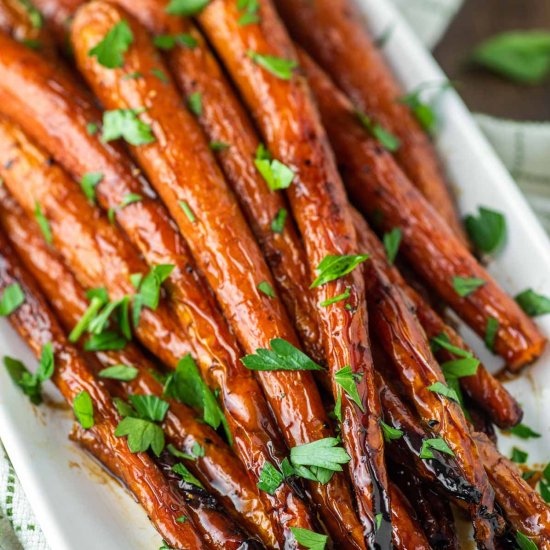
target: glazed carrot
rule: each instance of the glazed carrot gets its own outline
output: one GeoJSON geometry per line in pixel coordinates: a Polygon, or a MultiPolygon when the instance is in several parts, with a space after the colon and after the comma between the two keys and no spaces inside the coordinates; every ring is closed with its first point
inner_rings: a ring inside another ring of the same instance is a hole
{"type": "Polygon", "coordinates": [[[387,64],[369,36],[362,16],[351,0],[275,0],[276,5],[294,38],[331,76],[338,85],[352,100],[355,106],[399,139],[400,145],[395,154],[396,160],[413,183],[448,224],[463,243],[468,243],[450,191],[438,161],[434,147],[409,108],[402,100],[405,96],[392,74],[387,64]]]}
{"type": "MultiPolygon", "coordinates": [[[[163,82],[150,72],[163,67],[148,36],[138,23],[119,8],[98,2],[80,8],[73,24],[72,36],[77,63],[96,94],[107,108],[126,108],[138,104],[147,106],[143,121],[154,128],[155,140],[146,145],[130,147],[133,153],[167,206],[187,241],[199,266],[209,282],[244,351],[253,353],[260,348],[269,348],[273,338],[281,338],[297,347],[298,340],[281,301],[264,293],[257,285],[274,283],[255,240],[227,186],[202,132],[191,114],[181,107],[180,95],[169,79],[163,82]],[[87,52],[102,39],[112,26],[123,19],[127,21],[134,38],[126,54],[123,68],[112,70],[103,66],[87,52]],[[144,76],[138,80],[121,78],[127,73],[139,73],[144,76]]],[[[326,415],[311,373],[303,371],[261,371],[256,373],[290,448],[330,436],[326,415]]],[[[360,530],[350,531],[356,523],[348,490],[342,475],[337,474],[326,484],[312,482],[309,487],[332,537],[362,544],[360,530]]]]}
{"type": "Polygon", "coordinates": [[[530,486],[523,478],[521,472],[515,464],[499,453],[495,445],[485,435],[476,431],[473,435],[496,493],[497,501],[501,507],[507,519],[513,526],[517,530],[534,540],[540,549],[550,550],[550,508],[537,491],[530,486]]]}
{"type": "MultiPolygon", "coordinates": [[[[258,24],[239,25],[242,14],[235,2],[228,0],[214,0],[197,16],[200,24],[232,77],[254,118],[273,157],[293,170],[294,178],[287,191],[293,213],[305,245],[309,267],[312,274],[326,256],[356,255],[356,241],[343,186],[304,78],[293,69],[296,59],[293,46],[275,13],[270,1],[259,1],[258,24]],[[278,64],[287,70],[273,69],[273,64],[278,64]]],[[[383,443],[379,427],[380,407],[376,389],[373,384],[363,287],[358,269],[351,274],[317,286],[314,296],[318,304],[350,292],[349,310],[342,301],[318,309],[327,360],[330,365],[334,397],[341,393],[335,378],[336,372],[348,365],[357,376],[360,407],[344,394],[342,433],[344,442],[352,460],[350,466],[361,519],[370,545],[390,546],[389,500],[387,496],[387,478],[382,457],[383,443]],[[374,529],[374,518],[381,513],[384,520],[379,529],[374,529]]]]}
{"type": "Polygon", "coordinates": [[[531,320],[510,297],[506,295],[449,229],[445,222],[410,183],[391,157],[360,125],[349,101],[305,54],[300,59],[316,96],[323,120],[335,152],[350,195],[359,209],[386,232],[398,227],[402,232],[401,251],[412,266],[438,295],[454,309],[458,315],[483,338],[490,318],[498,324],[494,341],[494,351],[505,359],[510,369],[517,370],[535,360],[543,351],[547,341],[531,320]],[[469,292],[459,292],[454,288],[465,282],[481,285],[469,292]]]}
{"type": "Polygon", "coordinates": [[[493,505],[494,495],[479,457],[475,443],[471,439],[467,422],[459,403],[444,394],[447,386],[440,368],[432,354],[422,327],[410,309],[400,289],[392,284],[390,280],[378,266],[377,259],[373,258],[365,264],[365,278],[370,324],[377,339],[393,362],[391,373],[396,373],[407,399],[413,406],[425,425],[431,425],[436,437],[443,438],[455,456],[465,479],[481,493],[481,499],[469,507],[478,541],[490,549],[494,528],[498,525],[493,505]]]}
{"type": "Polygon", "coordinates": [[[432,488],[425,484],[412,472],[399,464],[391,463],[391,477],[410,503],[414,503],[414,508],[416,517],[428,539],[431,548],[444,548],[450,550],[459,550],[458,541],[454,527],[454,520],[449,502],[442,499],[432,488]]]}
{"type": "Polygon", "coordinates": [[[283,229],[274,231],[271,225],[282,211],[288,212],[288,206],[282,195],[271,192],[254,164],[260,142],[247,114],[236,97],[222,69],[197,28],[189,20],[166,14],[164,0],[118,0],[114,1],[135,17],[152,33],[158,36],[191,36],[195,42],[192,46],[178,44],[166,51],[165,57],[177,85],[186,98],[199,94],[202,108],[197,120],[205,132],[218,159],[221,167],[243,210],[247,220],[260,246],[276,282],[276,288],[288,311],[309,354],[317,360],[322,362],[322,348],[319,335],[318,322],[311,293],[308,289],[311,277],[303,260],[304,254],[303,246],[298,237],[292,218],[285,219],[283,229]]]}
{"type": "Polygon", "coordinates": [[[56,56],[54,43],[45,25],[43,18],[39,11],[30,2],[26,2],[19,0],[0,0],[0,30],[30,48],[39,50],[42,54],[51,58],[55,58],[56,56]]]}
{"type": "Polygon", "coordinates": [[[31,278],[23,269],[4,237],[0,233],[0,293],[10,284],[20,284],[26,301],[9,316],[9,320],[37,357],[47,343],[51,342],[54,350],[55,369],[52,379],[70,405],[83,390],[89,393],[93,404],[95,425],[89,430],[101,443],[102,452],[100,457],[116,476],[120,478],[136,497],[161,535],[171,546],[199,550],[205,547],[192,520],[181,524],[176,519],[182,515],[190,515],[189,508],[177,492],[170,487],[152,460],[144,453],[130,453],[124,438],[115,437],[114,433],[118,418],[110,399],[103,386],[95,380],[77,351],[66,341],[63,332],[31,278]]]}
{"type": "Polygon", "coordinates": [[[391,482],[389,483],[392,504],[391,508],[392,520],[392,537],[393,547],[400,550],[429,550],[431,547],[426,535],[416,517],[414,510],[398,486],[391,482]]]}
{"type": "MultiPolygon", "coordinates": [[[[248,532],[257,534],[270,549],[276,546],[270,522],[258,498],[255,488],[227,446],[215,432],[205,424],[196,422],[192,411],[181,403],[165,398],[170,404],[164,423],[165,433],[178,450],[192,456],[197,445],[205,452],[192,461],[186,461],[186,466],[196,475],[209,491],[217,495],[220,501],[233,516],[248,532]]],[[[47,246],[35,222],[27,217],[21,208],[4,188],[0,188],[0,221],[20,259],[38,283],[53,309],[67,331],[72,330],[89,306],[84,291],[53,249],[47,246]]],[[[155,367],[131,342],[123,350],[103,351],[94,353],[104,368],[115,365],[127,365],[136,368],[139,372],[134,380],[122,383],[111,384],[110,389],[125,398],[130,394],[152,394],[162,398],[164,386],[154,377],[155,367]]]]}
{"type": "MultiPolygon", "coordinates": [[[[87,288],[106,286],[112,299],[135,294],[136,290],[130,282],[130,274],[148,271],[131,246],[86,199],[77,186],[58,165],[52,163],[44,152],[29,141],[23,132],[5,119],[0,119],[0,155],[4,160],[1,170],[7,186],[29,215],[33,215],[38,203],[50,227],[54,244],[62,254],[81,284],[87,288]]],[[[264,460],[269,459],[279,450],[279,461],[283,458],[282,445],[266,404],[252,375],[241,366],[234,376],[229,376],[210,349],[216,350],[216,342],[209,331],[208,347],[202,348],[195,340],[190,341],[168,307],[165,300],[161,300],[155,311],[144,308],[136,332],[138,338],[168,365],[175,368],[182,357],[188,353],[197,356],[202,364],[208,367],[210,379],[231,378],[223,387],[222,394],[228,422],[236,444],[236,448],[259,478],[263,465],[258,453],[263,454],[264,460]]],[[[272,508],[278,503],[286,509],[294,498],[289,487],[284,483],[276,495],[266,494],[262,499],[272,508]]],[[[197,309],[196,317],[209,320],[206,309],[197,309]]],[[[217,326],[204,322],[203,332],[217,326]]],[[[192,298],[196,286],[185,290],[192,298]]],[[[220,324],[219,337],[223,336],[224,325],[220,324]]],[[[298,510],[303,506],[298,499],[298,510]]]]}

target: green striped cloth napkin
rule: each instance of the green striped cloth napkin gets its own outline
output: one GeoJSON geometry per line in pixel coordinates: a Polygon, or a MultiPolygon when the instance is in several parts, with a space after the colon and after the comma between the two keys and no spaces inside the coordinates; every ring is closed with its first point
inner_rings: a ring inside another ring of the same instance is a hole
{"type": "MultiPolygon", "coordinates": [[[[550,124],[522,123],[500,120],[482,115],[476,115],[479,125],[525,194],[546,229],[550,232],[550,154],[550,124]]],[[[0,442],[0,550],[47,550],[48,546],[6,453],[0,442]]],[[[392,0],[399,8],[424,43],[429,47],[433,47],[445,31],[449,22],[461,6],[463,0],[392,0]]]]}

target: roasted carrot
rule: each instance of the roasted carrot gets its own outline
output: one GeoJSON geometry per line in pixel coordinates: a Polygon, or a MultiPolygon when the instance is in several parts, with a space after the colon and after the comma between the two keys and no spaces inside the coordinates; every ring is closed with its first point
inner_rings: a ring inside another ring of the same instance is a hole
{"type": "Polygon", "coordinates": [[[369,36],[364,19],[354,4],[353,0],[317,0],[313,2],[306,0],[274,0],[294,39],[324,68],[351,99],[356,108],[372,119],[373,128],[378,125],[393,134],[400,142],[395,153],[396,160],[413,183],[448,224],[463,243],[468,243],[448,185],[445,179],[432,143],[404,100],[405,95],[392,74],[387,64],[369,36]]]}
{"type": "Polygon", "coordinates": [[[0,0],[0,30],[12,36],[14,39],[28,47],[39,50],[42,54],[52,58],[56,58],[55,47],[53,41],[48,31],[45,27],[43,17],[33,4],[19,0],[0,0]]]}
{"type": "Polygon", "coordinates": [[[392,506],[391,508],[392,518],[392,529],[393,533],[392,537],[393,547],[399,550],[429,550],[431,547],[425,533],[416,516],[414,509],[398,486],[390,481],[390,490],[392,506]]]}
{"type": "MultiPolygon", "coordinates": [[[[147,117],[142,119],[155,129],[155,141],[143,146],[133,146],[131,150],[168,207],[217,297],[244,350],[250,353],[270,347],[272,339],[280,338],[297,347],[298,340],[281,301],[262,293],[261,283],[273,286],[273,280],[259,249],[234,197],[229,190],[205,138],[192,115],[181,107],[180,96],[170,80],[163,82],[151,74],[151,70],[163,66],[143,28],[120,8],[98,2],[80,8],[73,24],[72,36],[77,63],[94,91],[107,108],[128,108],[130,104],[140,103],[147,106],[147,117]],[[101,40],[112,26],[125,18],[132,30],[134,39],[126,55],[123,69],[109,70],[87,55],[87,51],[101,40]],[[143,76],[139,81],[121,78],[127,72],[140,72],[143,76]],[[185,205],[194,215],[190,216],[181,205],[185,205]]],[[[299,370],[294,372],[260,370],[257,374],[289,446],[291,447],[327,438],[330,434],[325,412],[311,373],[299,370]]],[[[327,484],[311,483],[310,488],[332,536],[356,544],[363,544],[351,505],[344,477],[337,473],[327,484]]]]}
{"type": "Polygon", "coordinates": [[[442,219],[410,182],[391,157],[361,126],[349,101],[308,57],[303,54],[301,61],[315,95],[349,193],[358,208],[386,232],[398,228],[402,231],[401,251],[411,265],[438,295],[454,309],[459,316],[481,336],[485,336],[489,319],[498,324],[494,341],[494,351],[505,359],[510,369],[517,370],[535,360],[543,351],[547,341],[531,320],[509,296],[504,293],[494,280],[478,263],[442,219]],[[478,285],[463,291],[461,283],[478,285]]]}
{"type": "MultiPolygon", "coordinates": [[[[4,160],[1,170],[7,186],[30,216],[39,204],[50,228],[53,241],[83,286],[93,288],[105,285],[113,299],[135,294],[136,290],[130,282],[130,275],[148,271],[131,246],[86,199],[77,186],[57,164],[50,162],[47,155],[30,141],[21,130],[5,119],[0,119],[0,153],[4,160]],[[71,231],[65,231],[67,223],[71,231]]],[[[283,459],[282,444],[259,388],[251,375],[241,365],[234,377],[223,386],[222,392],[228,422],[236,443],[236,447],[259,478],[263,465],[257,453],[262,452],[264,460],[273,457],[279,448],[279,460],[283,459]]],[[[155,311],[144,308],[136,332],[139,339],[173,369],[186,353],[197,354],[202,364],[209,366],[211,381],[227,375],[223,364],[216,365],[217,356],[212,357],[211,349],[215,349],[216,343],[210,336],[206,349],[189,340],[163,299],[155,311]]],[[[267,495],[262,498],[272,510],[277,502],[286,509],[295,498],[287,484],[282,484],[278,495],[267,495]]],[[[205,318],[209,310],[198,309],[196,316],[205,318]]],[[[297,498],[299,514],[302,502],[297,498]]],[[[188,291],[192,298],[194,291],[191,287],[188,291]]],[[[205,331],[213,325],[207,325],[201,329],[205,331]]],[[[225,327],[220,324],[220,333],[225,327]]]]}
{"type": "MultiPolygon", "coordinates": [[[[258,535],[268,547],[272,548],[276,545],[270,522],[258,498],[255,488],[232,452],[216,433],[205,424],[196,422],[192,411],[181,403],[165,398],[170,404],[164,423],[165,433],[178,450],[192,456],[197,447],[204,450],[195,460],[186,462],[188,467],[212,493],[216,494],[220,501],[233,516],[247,531],[258,535]]],[[[35,222],[26,216],[22,209],[4,188],[0,188],[0,221],[20,259],[38,283],[53,309],[68,332],[78,323],[88,306],[84,291],[56,252],[46,244],[35,222]]],[[[94,353],[104,368],[115,365],[127,365],[138,369],[137,377],[131,381],[115,384],[114,392],[125,398],[130,394],[151,394],[159,397],[163,396],[163,385],[154,377],[155,367],[131,342],[122,350],[101,351],[94,353]]],[[[112,383],[109,391],[113,394],[112,383]]]]}
{"type": "Polygon", "coordinates": [[[171,546],[201,550],[206,545],[197,533],[197,527],[192,520],[183,524],[176,520],[182,515],[190,515],[189,508],[183,499],[168,484],[161,473],[146,453],[130,453],[125,439],[114,436],[118,418],[109,396],[102,385],[95,380],[77,351],[66,340],[61,329],[33,281],[20,264],[5,238],[0,233],[0,291],[13,284],[19,284],[25,297],[25,302],[9,316],[9,320],[37,357],[41,354],[42,348],[51,341],[54,352],[55,369],[52,379],[70,405],[83,390],[87,392],[93,404],[94,426],[89,430],[101,443],[101,453],[99,457],[114,474],[122,480],[144,508],[159,532],[171,546]]]}
{"type": "Polygon", "coordinates": [[[499,453],[496,447],[485,434],[475,432],[473,436],[485,465],[488,474],[495,490],[497,501],[501,507],[508,521],[512,524],[514,528],[535,541],[540,549],[550,550],[550,507],[544,501],[539,493],[535,490],[523,479],[522,474],[515,464],[499,453]]]}
{"type": "MultiPolygon", "coordinates": [[[[349,218],[349,207],[335,163],[304,78],[294,70],[296,58],[293,46],[278,18],[270,1],[259,1],[257,24],[239,25],[242,13],[234,2],[227,0],[213,0],[198,16],[199,23],[224,63],[254,118],[273,157],[293,172],[293,180],[287,191],[293,213],[305,245],[309,267],[312,275],[326,256],[353,256],[357,254],[354,230],[349,218]]],[[[343,394],[342,423],[343,440],[352,459],[351,472],[361,518],[369,544],[378,544],[385,549],[390,543],[390,523],[387,478],[383,462],[383,442],[379,428],[380,408],[376,389],[373,382],[362,282],[357,269],[350,275],[316,286],[315,295],[316,303],[331,302],[338,296],[350,293],[349,310],[341,302],[318,308],[327,361],[330,365],[334,397],[343,394]],[[358,380],[359,406],[340,390],[336,380],[336,372],[348,365],[358,380]],[[374,518],[382,513],[383,521],[379,529],[374,529],[374,518]]]]}
{"type": "Polygon", "coordinates": [[[402,492],[410,503],[414,503],[414,508],[417,519],[428,539],[431,548],[453,550],[459,550],[458,541],[454,527],[454,521],[449,502],[444,500],[431,488],[420,480],[416,475],[400,465],[392,463],[390,469],[392,479],[402,492]]]}
{"type": "MultiPolygon", "coordinates": [[[[354,210],[353,215],[360,251],[371,255],[373,261],[382,272],[397,286],[405,293],[404,297],[410,304],[428,337],[434,338],[446,333],[451,344],[473,355],[472,351],[453,328],[446,323],[412,286],[408,285],[395,266],[389,264],[386,254],[381,243],[362,216],[354,210]]],[[[474,402],[479,407],[501,428],[509,428],[519,423],[523,414],[521,408],[517,402],[506,389],[483,365],[479,364],[474,375],[460,378],[461,387],[474,402]]],[[[456,358],[443,348],[436,353],[438,357],[445,361],[456,358]]]]}

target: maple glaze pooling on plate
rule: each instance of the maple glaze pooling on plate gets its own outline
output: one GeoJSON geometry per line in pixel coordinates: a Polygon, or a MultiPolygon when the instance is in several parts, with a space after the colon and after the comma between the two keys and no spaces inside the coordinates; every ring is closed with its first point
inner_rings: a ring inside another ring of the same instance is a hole
{"type": "MultiPolygon", "coordinates": [[[[416,290],[407,284],[399,272],[394,266],[389,264],[385,252],[381,243],[359,212],[354,209],[353,214],[359,245],[359,250],[364,253],[370,253],[373,262],[377,263],[377,268],[387,275],[393,284],[400,288],[405,294],[404,298],[409,302],[409,308],[413,309],[429,339],[445,333],[449,338],[451,344],[473,355],[472,351],[453,328],[445,323],[416,290]]],[[[511,428],[521,421],[523,413],[519,405],[499,380],[494,377],[483,365],[479,364],[474,375],[460,378],[461,387],[485,413],[501,428],[511,428]]],[[[437,354],[444,362],[456,358],[449,352],[441,349],[437,354]]]]}
{"type": "Polygon", "coordinates": [[[204,544],[191,521],[181,524],[176,518],[189,513],[186,503],[169,485],[151,459],[144,453],[130,453],[125,439],[113,436],[118,419],[107,392],[93,377],[76,351],[65,339],[63,333],[32,280],[22,268],[4,237],[0,233],[0,291],[10,284],[18,283],[24,292],[25,302],[9,316],[9,320],[30,347],[35,355],[39,356],[44,345],[51,341],[54,349],[55,368],[52,380],[70,404],[81,391],[87,391],[93,401],[95,425],[89,430],[100,440],[103,451],[99,458],[104,460],[106,467],[119,477],[132,492],[144,508],[155,526],[169,544],[196,550],[204,549],[204,544]]]}
{"type": "MultiPolygon", "coordinates": [[[[227,186],[205,139],[192,115],[182,109],[180,96],[171,84],[148,76],[151,68],[162,66],[143,30],[130,18],[134,41],[125,58],[126,70],[140,72],[146,76],[138,81],[122,80],[113,72],[107,71],[85,53],[101,38],[109,27],[100,17],[105,17],[112,25],[125,15],[107,18],[117,12],[113,6],[106,7],[102,4],[93,4],[94,10],[83,8],[75,20],[73,31],[76,55],[79,65],[96,92],[109,107],[122,107],[134,103],[147,104],[147,121],[159,140],[142,147],[134,147],[133,152],[168,206],[211,285],[244,350],[252,354],[259,348],[268,348],[272,338],[280,337],[296,346],[296,335],[280,301],[266,296],[256,286],[263,281],[273,284],[260,250],[238,207],[237,203],[227,186]],[[197,219],[193,223],[178,205],[184,200],[197,219]],[[181,154],[193,150],[193,155],[181,154]],[[148,101],[154,95],[155,102],[148,101]]],[[[330,433],[325,411],[311,374],[306,372],[260,371],[258,377],[290,447],[326,438],[330,433]]],[[[322,505],[320,512],[339,529],[334,535],[348,537],[347,527],[354,515],[343,476],[337,474],[325,485],[311,484],[316,500],[322,505]]]]}
{"type": "Polygon", "coordinates": [[[413,115],[409,107],[402,100],[405,94],[398,85],[381,53],[370,38],[366,29],[366,23],[352,0],[273,0],[292,35],[331,76],[352,100],[355,106],[399,139],[400,145],[394,155],[398,162],[413,183],[447,222],[464,244],[468,242],[434,148],[428,136],[413,115]]]}
{"type": "Polygon", "coordinates": [[[511,369],[516,370],[536,360],[541,354],[546,344],[545,338],[512,298],[505,294],[490,275],[484,270],[399,168],[391,156],[361,126],[349,101],[311,60],[303,55],[301,64],[306,70],[326,127],[350,196],[359,209],[384,231],[400,228],[402,232],[401,250],[412,266],[438,295],[455,310],[458,315],[482,337],[485,335],[488,319],[493,318],[499,321],[494,343],[494,351],[504,358],[511,369]],[[467,296],[461,297],[453,287],[454,277],[481,278],[485,283],[467,296]]]}
{"type": "MultiPolygon", "coordinates": [[[[193,450],[197,444],[205,451],[203,455],[186,464],[208,489],[216,495],[237,522],[241,522],[248,532],[257,534],[268,547],[274,547],[275,543],[270,521],[259,500],[256,489],[231,451],[213,429],[194,419],[195,413],[183,404],[168,399],[170,406],[163,425],[166,435],[176,448],[189,455],[194,455],[193,450]]],[[[5,189],[0,189],[0,222],[22,261],[38,283],[58,317],[69,332],[77,324],[88,306],[84,291],[51,247],[47,245],[35,222],[26,216],[19,205],[7,193],[5,189]]],[[[132,343],[128,343],[123,350],[101,351],[95,354],[103,367],[122,364],[134,366],[139,371],[134,380],[122,384],[111,381],[108,387],[111,394],[126,398],[128,394],[140,393],[163,396],[163,385],[154,377],[155,367],[132,343]]]]}

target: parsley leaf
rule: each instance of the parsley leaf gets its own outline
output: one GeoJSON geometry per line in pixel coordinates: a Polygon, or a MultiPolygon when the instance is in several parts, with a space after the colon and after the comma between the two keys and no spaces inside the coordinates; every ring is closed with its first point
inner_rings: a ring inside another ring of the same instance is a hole
{"type": "Polygon", "coordinates": [[[487,283],[483,279],[472,277],[465,277],[455,276],[452,281],[453,287],[455,291],[459,296],[463,297],[467,297],[477,289],[487,283]]]}
{"type": "Polygon", "coordinates": [[[499,323],[497,319],[490,316],[487,321],[485,335],[484,340],[487,347],[490,351],[494,351],[494,346],[495,340],[499,327],[499,323]]]}
{"type": "Polygon", "coordinates": [[[89,135],[95,135],[99,129],[97,124],[92,122],[86,124],[86,130],[89,135]]]}
{"type": "Polygon", "coordinates": [[[450,388],[441,382],[437,382],[426,388],[430,391],[448,398],[458,403],[460,403],[459,397],[454,389],[450,388]]]}
{"type": "Polygon", "coordinates": [[[432,449],[436,450],[449,455],[454,456],[454,452],[450,449],[446,442],[441,438],[431,438],[423,440],[422,446],[419,457],[422,459],[429,459],[434,458],[434,453],[433,455],[432,449]]]}
{"type": "Polygon", "coordinates": [[[172,471],[182,477],[182,480],[186,483],[197,486],[197,487],[204,488],[200,481],[181,463],[177,463],[172,467],[172,471]]]}
{"type": "Polygon", "coordinates": [[[383,128],[380,124],[373,122],[369,116],[362,112],[356,110],[356,116],[363,127],[387,150],[391,152],[395,152],[400,148],[401,144],[399,139],[387,130],[383,128]]]}
{"type": "Polygon", "coordinates": [[[103,369],[98,373],[100,377],[105,378],[121,381],[130,381],[134,380],[137,376],[139,372],[137,368],[130,366],[122,364],[118,364],[103,369]]]}
{"type": "Polygon", "coordinates": [[[88,292],[87,295],[90,300],[90,304],[81,318],[69,335],[69,341],[73,343],[77,342],[81,336],[87,329],[90,323],[96,316],[100,310],[109,300],[107,293],[104,289],[97,289],[88,292]]]}
{"type": "Polygon", "coordinates": [[[165,10],[168,13],[173,15],[188,16],[192,16],[197,14],[205,8],[209,4],[210,0],[171,0],[165,10]]]}
{"type": "Polygon", "coordinates": [[[162,69],[156,67],[151,69],[151,74],[152,74],[160,80],[160,81],[164,83],[168,83],[170,81],[168,76],[167,75],[162,69]]]}
{"type": "Polygon", "coordinates": [[[36,201],[34,215],[37,222],[44,238],[47,244],[52,244],[52,235],[49,223],[43,212],[40,202],[36,201]]]}
{"type": "Polygon", "coordinates": [[[115,110],[105,111],[103,115],[103,122],[102,139],[106,142],[122,138],[128,143],[135,146],[151,143],[156,141],[150,126],[137,117],[145,110],[141,109],[117,109],[115,110]]]}
{"type": "Polygon", "coordinates": [[[198,45],[198,41],[190,34],[180,33],[182,34],[169,35],[171,34],[163,35],[159,35],[154,38],[154,45],[159,48],[165,50],[169,50],[173,48],[177,45],[185,46],[189,48],[193,48],[198,45]]]}
{"type": "Polygon", "coordinates": [[[509,433],[523,439],[536,438],[540,438],[542,435],[536,432],[529,427],[521,423],[508,430],[509,433]]]}
{"type": "Polygon", "coordinates": [[[393,265],[398,252],[402,237],[402,232],[400,228],[394,228],[389,232],[385,233],[383,237],[383,242],[389,264],[393,265]]]}
{"type": "Polygon", "coordinates": [[[51,378],[54,372],[55,366],[53,349],[51,341],[43,346],[38,368],[34,374],[29,371],[21,361],[7,356],[4,357],[4,364],[10,376],[14,382],[30,400],[33,404],[38,405],[42,402],[41,387],[43,382],[51,378]]]}
{"type": "Polygon", "coordinates": [[[309,530],[301,528],[295,527],[290,527],[291,531],[295,538],[297,543],[301,545],[310,550],[325,550],[328,539],[328,536],[323,534],[319,534],[309,530]]]}
{"type": "Polygon", "coordinates": [[[468,358],[464,358],[445,362],[441,364],[441,368],[446,379],[451,377],[458,378],[476,375],[480,361],[473,357],[468,358]]]}
{"type": "Polygon", "coordinates": [[[175,457],[187,460],[194,460],[194,457],[191,455],[183,452],[179,450],[171,444],[167,444],[166,449],[175,457]]]}
{"type": "Polygon", "coordinates": [[[93,204],[96,202],[95,187],[102,181],[103,177],[102,173],[95,172],[85,173],[82,178],[80,183],[82,191],[83,191],[87,199],[93,204]]]}
{"type": "Polygon", "coordinates": [[[115,436],[120,437],[127,436],[128,446],[132,453],[144,452],[151,448],[158,458],[164,448],[165,442],[164,432],[160,426],[148,420],[127,416],[119,423],[115,431],[115,436]]]}
{"type": "Polygon", "coordinates": [[[383,436],[385,441],[388,442],[399,439],[405,434],[402,430],[395,428],[385,423],[385,422],[381,421],[380,423],[382,430],[383,436]]]}
{"type": "Polygon", "coordinates": [[[370,257],[367,255],[327,255],[317,267],[318,276],[309,288],[315,288],[329,282],[340,278],[348,274],[356,268],[360,264],[370,257]]]}
{"type": "Polygon", "coordinates": [[[186,201],[178,201],[178,203],[181,208],[184,212],[191,223],[193,223],[197,220],[192,210],[186,201]]]}
{"type": "Polygon", "coordinates": [[[220,152],[228,149],[232,146],[224,142],[218,141],[212,141],[209,143],[209,147],[212,151],[216,152],[220,152]]]}
{"type": "Polygon", "coordinates": [[[124,55],[133,41],[133,34],[128,24],[125,20],[121,20],[113,26],[105,36],[96,46],[89,50],[88,56],[95,56],[100,64],[105,67],[112,69],[122,67],[124,63],[123,53],[124,55]]]}
{"type": "Polygon", "coordinates": [[[421,100],[420,95],[422,90],[418,89],[404,96],[400,100],[400,102],[408,106],[411,110],[414,116],[426,132],[431,133],[433,132],[437,123],[437,117],[431,105],[428,104],[421,100]]]}
{"type": "Polygon", "coordinates": [[[535,292],[531,289],[527,289],[516,296],[515,300],[527,315],[534,317],[550,313],[550,299],[545,296],[535,292]]]}
{"type": "Polygon", "coordinates": [[[285,223],[288,213],[285,208],[281,208],[277,213],[271,224],[271,228],[274,233],[280,234],[283,232],[285,223]]]}
{"type": "Polygon", "coordinates": [[[92,335],[85,343],[83,348],[87,351],[109,351],[122,349],[126,346],[127,340],[116,332],[108,331],[97,335],[92,335]]]}
{"type": "Polygon", "coordinates": [[[266,55],[258,53],[252,50],[248,50],[247,55],[254,62],[266,70],[273,75],[283,80],[290,80],[293,75],[293,71],[298,65],[295,60],[290,60],[270,55],[266,55]]]}
{"type": "Polygon", "coordinates": [[[95,423],[94,418],[94,409],[92,400],[90,395],[85,389],[75,396],[73,402],[73,409],[75,416],[83,429],[88,429],[93,427],[95,423]]]}
{"type": "Polygon", "coordinates": [[[347,287],[344,293],[342,293],[326,300],[322,301],[319,305],[322,307],[326,307],[337,302],[345,300],[349,298],[351,293],[350,288],[351,287],[347,287]]]}
{"type": "Polygon", "coordinates": [[[20,307],[25,301],[25,295],[19,283],[13,283],[6,286],[0,297],[0,316],[8,316],[20,307]]]}
{"type": "Polygon", "coordinates": [[[351,459],[344,448],[338,446],[340,442],[337,438],[331,437],[323,439],[291,448],[290,453],[290,460],[293,465],[304,466],[315,466],[333,471],[342,471],[342,464],[347,464],[351,459]]]}
{"type": "Polygon", "coordinates": [[[528,458],[528,453],[516,447],[512,448],[511,459],[514,463],[523,464],[527,462],[528,458]]]}
{"type": "Polygon", "coordinates": [[[118,211],[124,208],[129,205],[143,200],[143,198],[141,195],[134,193],[129,193],[124,196],[120,204],[115,208],[110,208],[108,211],[108,218],[110,223],[114,223],[115,215],[118,211]]]}
{"type": "Polygon", "coordinates": [[[148,274],[144,276],[141,280],[138,288],[139,292],[134,298],[134,326],[137,326],[142,306],[145,306],[153,310],[157,309],[160,298],[160,290],[163,283],[171,274],[175,266],[170,264],[161,264],[151,268],[148,274]]]}
{"type": "Polygon", "coordinates": [[[201,116],[203,108],[202,105],[202,94],[199,92],[193,92],[188,98],[187,102],[189,109],[193,114],[197,116],[201,116]]]}
{"type": "Polygon", "coordinates": [[[469,215],[465,218],[465,226],[469,236],[472,241],[480,251],[489,254],[496,252],[501,249],[506,239],[507,227],[504,215],[496,211],[483,207],[479,207],[479,216],[469,215]]]}
{"type": "Polygon", "coordinates": [[[245,367],[251,370],[262,371],[285,370],[325,370],[300,350],[285,340],[280,338],[275,338],[270,341],[271,349],[257,349],[255,354],[250,354],[240,359],[245,367]]]}
{"type": "Polygon", "coordinates": [[[497,35],[481,43],[474,51],[472,55],[472,61],[490,70],[517,82],[527,84],[535,84],[543,81],[550,72],[550,32],[540,31],[512,31],[497,35]]]}
{"type": "Polygon", "coordinates": [[[169,404],[160,398],[153,395],[148,395],[134,394],[129,396],[129,400],[137,412],[139,417],[154,422],[162,422],[164,419],[169,408],[169,404]]]}
{"type": "Polygon", "coordinates": [[[352,372],[351,366],[345,366],[335,373],[335,381],[358,406],[363,412],[365,410],[357,389],[356,380],[360,380],[362,378],[362,374],[356,374],[352,372]]]}
{"type": "Polygon", "coordinates": [[[33,28],[38,29],[43,28],[43,19],[42,15],[36,8],[29,0],[20,0],[20,4],[23,6],[26,11],[30,21],[33,28]]]}
{"type": "Polygon", "coordinates": [[[198,458],[206,456],[205,455],[205,450],[199,443],[195,442],[192,447],[192,452],[194,456],[194,458],[198,458]]]}
{"type": "Polygon", "coordinates": [[[267,296],[271,298],[276,298],[276,295],[274,290],[270,284],[270,283],[266,281],[261,281],[257,286],[258,290],[260,291],[267,296]]]}
{"type": "Polygon", "coordinates": [[[189,354],[179,361],[176,369],[168,378],[165,385],[164,394],[165,396],[174,398],[183,403],[197,409],[202,410],[204,422],[216,429],[223,425],[228,441],[231,443],[232,437],[225,417],[214,395],[202,379],[193,358],[189,354]]]}
{"type": "Polygon", "coordinates": [[[274,191],[288,188],[291,184],[294,178],[295,174],[291,169],[279,161],[271,159],[271,156],[263,144],[260,144],[256,152],[256,158],[254,162],[256,167],[266,182],[270,190],[274,191]]]}
{"type": "Polygon", "coordinates": [[[520,550],[538,550],[538,546],[529,537],[518,531],[516,533],[515,540],[520,550]]]}
{"type": "Polygon", "coordinates": [[[239,18],[238,23],[239,26],[245,26],[245,25],[258,23],[260,21],[260,17],[258,13],[259,7],[259,0],[237,0],[237,8],[241,11],[245,11],[245,13],[239,18]]]}
{"type": "Polygon", "coordinates": [[[432,350],[435,354],[441,347],[459,357],[469,358],[473,357],[472,353],[469,351],[456,346],[451,343],[446,333],[441,333],[437,336],[432,338],[430,342],[432,350]]]}
{"type": "Polygon", "coordinates": [[[274,495],[278,487],[283,483],[284,479],[283,474],[278,471],[270,462],[266,461],[262,469],[257,487],[271,495],[274,495]]]}

